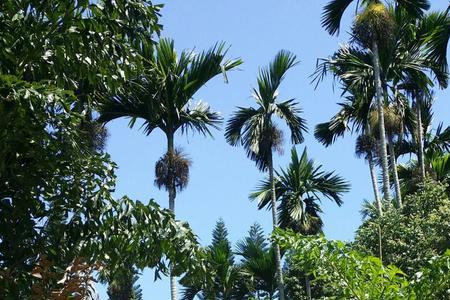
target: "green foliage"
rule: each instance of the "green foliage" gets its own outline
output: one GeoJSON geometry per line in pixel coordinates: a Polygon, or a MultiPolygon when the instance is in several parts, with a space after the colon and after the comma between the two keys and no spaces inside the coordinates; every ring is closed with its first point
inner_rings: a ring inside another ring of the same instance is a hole
{"type": "Polygon", "coordinates": [[[238,286],[242,283],[239,268],[235,263],[235,257],[232,251],[228,237],[228,233],[223,219],[219,219],[212,233],[213,237],[212,244],[204,249],[204,254],[205,268],[196,270],[193,272],[189,272],[179,281],[184,287],[182,294],[182,299],[187,300],[195,299],[197,296],[201,299],[217,299],[230,300],[235,298],[239,290],[238,286]]]}
{"type": "Polygon", "coordinates": [[[246,283],[248,290],[248,296],[254,295],[252,296],[266,297],[270,299],[275,295],[277,289],[275,252],[273,247],[269,246],[263,233],[261,226],[256,222],[250,229],[247,237],[237,243],[236,248],[236,254],[240,256],[241,258],[240,266],[242,275],[246,283]]]}
{"type": "Polygon", "coordinates": [[[314,279],[314,275],[306,275],[303,269],[298,265],[294,263],[288,258],[288,261],[286,261],[284,269],[285,275],[284,279],[286,288],[286,295],[287,299],[304,300],[309,300],[307,296],[306,287],[306,281],[308,277],[310,279],[311,291],[311,295],[312,299],[317,299],[321,297],[328,296],[334,296],[326,290],[326,287],[322,281],[318,279],[314,279]]]}
{"type": "Polygon", "coordinates": [[[417,299],[445,299],[449,297],[450,291],[450,250],[447,250],[441,257],[434,257],[425,264],[425,269],[415,274],[414,279],[411,283],[417,299]]]}
{"type": "Polygon", "coordinates": [[[139,278],[136,271],[132,266],[121,272],[116,273],[114,279],[108,284],[108,288],[107,293],[110,300],[143,300],[142,291],[139,285],[136,285],[137,280],[139,278]]]}
{"type": "Polygon", "coordinates": [[[323,238],[308,238],[292,232],[285,232],[278,230],[275,234],[275,238],[282,248],[290,251],[290,255],[292,262],[300,267],[308,274],[313,274],[315,278],[322,281],[327,287],[336,299],[408,299],[408,280],[402,271],[394,266],[383,266],[382,262],[377,258],[369,256],[365,256],[353,250],[347,245],[339,241],[328,241],[323,238]]]}
{"type": "Polygon", "coordinates": [[[382,218],[370,214],[357,231],[355,241],[357,248],[372,255],[379,256],[379,244],[378,227],[381,227],[383,262],[397,265],[409,275],[416,273],[421,268],[425,266],[432,257],[443,254],[447,248],[450,248],[450,234],[448,229],[450,225],[450,200],[447,194],[445,185],[432,181],[428,181],[414,194],[405,197],[404,206],[402,210],[391,208],[386,209],[382,218]]]}
{"type": "Polygon", "coordinates": [[[224,300],[239,299],[272,299],[276,295],[277,285],[276,274],[275,253],[273,247],[270,247],[259,224],[254,224],[250,229],[247,237],[237,243],[235,253],[231,250],[226,228],[222,219],[219,219],[213,232],[213,240],[211,245],[205,248],[204,258],[205,264],[204,270],[199,268],[192,272],[188,272],[179,282],[184,286],[182,299],[188,300],[197,298],[200,299],[220,299],[224,300]]]}
{"type": "Polygon", "coordinates": [[[196,239],[187,226],[174,221],[170,213],[162,210],[152,202],[147,205],[127,199],[115,200],[111,196],[115,180],[115,166],[105,154],[93,152],[78,129],[83,116],[70,110],[73,94],[51,86],[26,83],[12,76],[1,76],[1,95],[0,110],[2,114],[0,130],[0,156],[5,164],[0,165],[0,241],[0,265],[3,279],[0,288],[7,299],[15,299],[27,296],[34,281],[29,272],[43,255],[56,266],[64,270],[77,257],[84,257],[88,263],[100,262],[105,265],[105,275],[127,262],[135,264],[139,267],[156,266],[158,271],[166,271],[164,256],[181,263],[174,266],[177,273],[183,272],[193,262],[186,263],[195,257],[196,239]]]}
{"type": "Polygon", "coordinates": [[[289,258],[292,264],[310,274],[317,280],[326,287],[326,294],[331,296],[318,297],[317,299],[409,299],[447,299],[450,285],[450,250],[445,252],[442,256],[436,256],[429,260],[420,271],[410,278],[398,268],[392,265],[383,265],[380,259],[357,252],[352,246],[339,241],[328,241],[322,237],[316,238],[306,237],[291,231],[276,230],[273,238],[285,249],[289,252],[289,258]]]}
{"type": "Polygon", "coordinates": [[[79,97],[93,97],[97,88],[108,89],[120,86],[120,82],[127,78],[143,65],[140,54],[150,53],[153,44],[152,35],[160,32],[161,26],[158,22],[161,5],[154,5],[148,0],[123,0],[85,1],[51,0],[43,2],[38,0],[5,0],[0,3],[0,26],[2,30],[0,40],[0,68],[2,73],[15,75],[28,81],[50,80],[60,87],[76,91],[79,97]]]}
{"type": "MultiPolygon", "coordinates": [[[[111,281],[116,273],[129,266],[156,267],[156,277],[168,270],[166,258],[170,259],[170,267],[178,274],[196,267],[197,240],[187,225],[174,220],[171,213],[161,209],[152,201],[147,205],[124,198],[116,200],[111,197],[115,184],[115,164],[93,142],[92,115],[101,96],[119,88],[127,77],[141,68],[144,63],[140,54],[151,52],[152,36],[161,27],[157,24],[160,6],[154,6],[148,1],[135,0],[97,1],[17,1],[9,0],[0,2],[0,130],[0,294],[6,299],[26,299],[38,289],[42,295],[49,295],[58,290],[67,292],[66,268],[101,268],[101,280],[111,281]],[[46,278],[40,273],[31,273],[46,260],[46,278]]],[[[70,281],[71,286],[79,281],[70,281]]]]}
{"type": "Polygon", "coordinates": [[[217,246],[221,244],[225,244],[228,249],[230,249],[230,253],[231,251],[231,247],[230,242],[228,239],[228,231],[224,221],[221,217],[216,223],[215,227],[212,233],[212,247],[217,246]]]}

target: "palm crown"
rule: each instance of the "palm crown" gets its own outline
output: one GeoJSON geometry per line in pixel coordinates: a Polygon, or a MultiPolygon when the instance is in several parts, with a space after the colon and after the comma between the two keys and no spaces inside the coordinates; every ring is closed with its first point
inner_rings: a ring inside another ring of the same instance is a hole
{"type": "MultiPolygon", "coordinates": [[[[323,171],[321,165],[315,165],[314,161],[308,158],[306,148],[300,157],[294,147],[291,152],[291,162],[286,170],[282,169],[277,173],[277,178],[275,184],[276,197],[281,203],[278,209],[280,227],[285,228],[291,228],[304,233],[308,233],[320,231],[322,223],[319,214],[321,212],[320,207],[317,202],[321,200],[321,196],[330,199],[340,206],[342,203],[342,193],[347,192],[350,186],[342,177],[332,172],[323,171]]],[[[255,192],[250,195],[251,200],[257,200],[259,209],[266,207],[270,208],[271,203],[270,184],[269,180],[263,180],[255,192]]]]}
{"type": "Polygon", "coordinates": [[[290,130],[292,142],[296,144],[303,142],[303,131],[306,131],[306,121],[298,115],[302,112],[293,98],[282,102],[278,102],[278,89],[287,71],[297,64],[296,56],[289,52],[282,50],[276,56],[273,62],[265,69],[261,69],[257,80],[258,84],[258,88],[253,89],[253,96],[258,106],[257,108],[250,107],[250,108],[239,107],[238,110],[227,123],[225,135],[227,142],[234,146],[242,144],[247,151],[248,157],[255,161],[259,169],[266,171],[273,148],[279,146],[281,132],[272,120],[273,115],[277,116],[285,121],[290,130]]]}
{"type": "Polygon", "coordinates": [[[192,130],[204,134],[210,134],[210,127],[216,128],[220,124],[221,118],[219,114],[211,110],[207,104],[200,102],[194,105],[189,105],[189,102],[197,91],[207,82],[218,74],[223,73],[236,67],[243,62],[239,59],[225,59],[226,51],[223,43],[217,45],[206,51],[197,54],[192,51],[184,51],[178,56],[172,40],[162,39],[156,47],[154,55],[149,58],[150,67],[144,75],[130,82],[130,89],[126,89],[105,103],[102,107],[100,121],[105,122],[122,117],[130,117],[130,127],[134,126],[137,119],[143,119],[146,134],[150,134],[154,129],[159,128],[170,138],[179,128],[183,131],[192,130]]]}
{"type": "MultiPolygon", "coordinates": [[[[322,25],[331,35],[338,34],[340,29],[341,20],[344,13],[347,9],[352,3],[357,2],[358,6],[368,7],[369,5],[383,2],[379,0],[363,0],[359,1],[353,0],[331,0],[324,8],[322,19],[322,25]]],[[[429,10],[430,5],[428,0],[397,0],[393,2],[395,2],[396,6],[403,9],[408,12],[409,15],[416,17],[422,16],[424,10],[429,10]]]]}

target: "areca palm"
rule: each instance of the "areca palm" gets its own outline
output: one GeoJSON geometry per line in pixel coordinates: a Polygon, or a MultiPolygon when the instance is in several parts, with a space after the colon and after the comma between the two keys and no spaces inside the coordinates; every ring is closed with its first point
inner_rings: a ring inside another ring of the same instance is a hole
{"type": "MultiPolygon", "coordinates": [[[[437,128],[433,131],[432,125],[433,115],[434,115],[432,107],[434,101],[433,100],[432,96],[423,99],[420,108],[420,112],[424,134],[423,135],[423,151],[424,161],[429,161],[434,157],[442,155],[450,152],[450,126],[444,127],[442,122],[438,124],[437,128]]],[[[399,156],[417,153],[418,149],[417,150],[418,145],[413,141],[407,140],[400,143],[397,147],[399,156]]],[[[413,138],[417,140],[417,137],[413,138]]],[[[427,166],[426,162],[424,166],[427,166]]]]}
{"type": "MultiPolygon", "coordinates": [[[[382,83],[381,76],[382,70],[380,60],[379,46],[383,44],[391,42],[392,34],[396,25],[394,20],[383,3],[379,0],[364,0],[362,1],[356,1],[357,5],[361,5],[362,10],[358,15],[354,24],[353,31],[355,40],[365,48],[371,50],[371,54],[373,70],[373,83],[378,113],[378,118],[380,141],[381,145],[380,147],[383,175],[383,189],[386,200],[390,199],[389,185],[387,145],[385,135],[383,105],[385,94],[382,83]]],[[[345,11],[354,0],[332,0],[325,6],[322,20],[322,24],[329,33],[333,35],[339,32],[341,20],[345,11]]],[[[423,15],[423,11],[429,9],[429,4],[427,0],[395,0],[397,10],[403,10],[413,17],[419,17],[423,15]]]]}
{"type": "MultiPolygon", "coordinates": [[[[166,39],[161,39],[155,48],[154,54],[148,58],[147,70],[143,75],[130,81],[125,88],[117,95],[108,99],[101,108],[99,121],[106,122],[122,117],[130,118],[129,126],[133,127],[138,119],[143,121],[144,132],[148,135],[156,129],[163,130],[167,140],[167,152],[159,161],[156,170],[156,184],[160,187],[164,187],[169,193],[169,209],[175,212],[175,201],[177,188],[182,189],[187,183],[189,164],[178,151],[175,151],[174,140],[176,132],[184,133],[188,131],[197,132],[206,136],[211,135],[210,128],[217,128],[221,121],[220,115],[212,110],[207,104],[200,102],[191,106],[189,102],[197,91],[218,74],[224,74],[242,63],[241,59],[226,59],[225,56],[227,52],[223,43],[214,46],[208,50],[198,53],[191,51],[184,51],[178,56],[172,40],[166,39]],[[177,170],[183,170],[182,174],[177,173],[177,170]]],[[[172,299],[176,299],[176,279],[171,275],[171,293],[172,299]]]]}
{"type": "MultiPolygon", "coordinates": [[[[321,210],[320,206],[318,202],[321,200],[320,196],[327,198],[335,202],[339,207],[342,203],[342,193],[347,192],[350,186],[343,178],[333,172],[328,172],[322,171],[322,165],[315,165],[314,161],[308,158],[307,153],[305,148],[300,158],[294,146],[291,152],[291,162],[286,170],[281,169],[280,172],[276,172],[277,178],[275,184],[276,197],[281,203],[278,208],[279,224],[280,228],[290,228],[305,235],[316,234],[322,231],[323,223],[320,216],[321,210]]],[[[258,190],[250,195],[251,200],[257,200],[259,209],[266,207],[270,208],[272,205],[270,194],[271,182],[266,180],[262,182],[258,190]]],[[[307,276],[306,280],[307,294],[311,294],[309,278],[307,276]]]]}
{"type": "MultiPolygon", "coordinates": [[[[281,50],[275,57],[268,67],[260,70],[257,81],[258,87],[253,90],[253,97],[257,104],[257,108],[249,107],[250,108],[239,107],[227,123],[225,135],[227,142],[233,146],[243,145],[249,158],[253,160],[261,171],[268,171],[270,179],[272,183],[272,219],[274,229],[277,225],[276,206],[276,199],[273,175],[273,150],[281,146],[282,133],[274,122],[273,117],[278,117],[284,121],[290,130],[292,143],[297,144],[303,142],[303,133],[306,129],[305,120],[299,116],[301,111],[294,99],[278,102],[278,89],[285,76],[286,72],[297,64],[295,55],[287,51],[281,50]]],[[[276,254],[277,274],[278,278],[280,299],[284,300],[284,292],[281,265],[281,257],[279,246],[274,244],[276,254]]]]}
{"type": "MultiPolygon", "coordinates": [[[[291,151],[291,162],[286,170],[282,169],[276,173],[275,187],[277,200],[282,204],[278,207],[279,225],[282,228],[290,228],[304,234],[315,234],[321,231],[323,222],[320,217],[321,210],[319,203],[323,197],[331,200],[339,206],[343,203],[342,198],[342,194],[349,191],[350,185],[339,175],[332,172],[327,172],[322,170],[322,165],[315,164],[314,160],[308,158],[306,148],[300,157],[294,147],[291,151]]],[[[250,196],[251,199],[258,201],[258,209],[271,208],[272,205],[270,193],[270,181],[264,180],[250,196]]]]}

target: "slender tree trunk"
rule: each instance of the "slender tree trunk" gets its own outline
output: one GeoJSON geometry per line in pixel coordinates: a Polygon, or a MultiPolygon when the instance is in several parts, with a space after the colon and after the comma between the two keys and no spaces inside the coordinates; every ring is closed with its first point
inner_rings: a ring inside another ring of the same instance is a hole
{"type": "MultiPolygon", "coordinates": [[[[169,170],[168,174],[170,183],[168,192],[169,196],[169,208],[175,216],[175,200],[176,196],[175,177],[173,173],[173,166],[174,144],[174,137],[173,133],[169,133],[167,137],[168,144],[167,149],[169,161],[169,170]]],[[[171,300],[177,300],[177,282],[176,277],[172,275],[172,270],[170,270],[170,282],[171,300]]]]}
{"type": "Polygon", "coordinates": [[[306,289],[307,299],[310,300],[312,299],[311,290],[311,288],[310,279],[308,275],[306,275],[305,279],[306,289]]]}
{"type": "Polygon", "coordinates": [[[418,151],[417,155],[420,171],[420,173],[422,180],[425,180],[426,173],[425,172],[424,148],[423,127],[422,123],[421,108],[422,96],[420,92],[416,100],[416,110],[417,128],[418,132],[417,133],[417,140],[416,140],[418,151]]]}
{"type": "Polygon", "coordinates": [[[382,225],[378,224],[378,235],[379,241],[378,239],[379,247],[379,257],[381,261],[383,261],[383,257],[382,244],[382,233],[381,226],[382,225]]]}
{"type": "MultiPolygon", "coordinates": [[[[271,153],[269,160],[269,178],[271,186],[271,200],[272,212],[273,228],[274,229],[278,227],[277,213],[276,206],[276,201],[275,182],[274,177],[273,158],[271,153]]],[[[275,250],[275,255],[277,275],[278,286],[279,294],[279,300],[285,300],[284,290],[284,286],[282,270],[281,263],[281,254],[279,245],[273,242],[273,246],[275,250]]]]}
{"type": "Polygon", "coordinates": [[[367,157],[368,162],[371,176],[372,184],[378,212],[380,217],[381,216],[383,215],[382,207],[381,198],[379,191],[377,177],[374,165],[373,158],[371,153],[369,153],[367,157]]]}
{"type": "Polygon", "coordinates": [[[380,155],[382,164],[383,186],[384,197],[386,201],[390,201],[390,185],[389,174],[388,161],[386,137],[384,121],[384,107],[383,94],[381,82],[380,67],[379,55],[377,42],[374,40],[372,44],[374,74],[377,107],[378,115],[379,132],[380,140],[380,155]]]}
{"type": "Polygon", "coordinates": [[[394,183],[397,201],[398,206],[401,210],[402,206],[402,199],[400,186],[397,169],[397,164],[395,154],[394,146],[392,136],[389,136],[389,149],[390,155],[389,155],[392,171],[394,178],[394,183]]]}

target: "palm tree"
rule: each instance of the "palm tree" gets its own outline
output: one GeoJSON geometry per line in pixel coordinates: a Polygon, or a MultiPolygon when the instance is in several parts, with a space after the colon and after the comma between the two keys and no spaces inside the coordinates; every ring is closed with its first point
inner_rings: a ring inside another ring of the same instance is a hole
{"type": "MultiPolygon", "coordinates": [[[[276,116],[285,121],[290,130],[292,143],[297,144],[303,142],[303,133],[306,129],[305,120],[299,116],[301,112],[296,102],[292,99],[280,102],[278,100],[278,89],[285,76],[286,72],[297,64],[295,55],[287,51],[281,50],[275,57],[268,67],[260,70],[258,78],[258,88],[253,90],[253,97],[258,107],[256,108],[251,107],[247,108],[239,107],[227,123],[225,135],[227,142],[233,146],[243,145],[249,158],[253,160],[261,171],[268,171],[272,188],[272,214],[273,228],[277,227],[276,204],[276,200],[273,171],[273,150],[281,147],[282,133],[273,121],[271,117],[276,116]]],[[[279,289],[279,296],[281,300],[284,300],[284,291],[281,266],[281,256],[278,244],[274,244],[276,254],[277,274],[279,289]]]]}
{"type": "MultiPolygon", "coordinates": [[[[189,102],[197,91],[216,75],[223,73],[236,67],[243,62],[239,59],[225,59],[226,51],[223,44],[218,44],[209,49],[198,54],[191,51],[184,51],[178,56],[172,40],[166,39],[161,39],[155,48],[154,55],[148,58],[148,68],[143,75],[129,82],[126,87],[117,95],[108,99],[101,107],[99,122],[108,122],[114,119],[125,117],[131,118],[129,126],[133,127],[137,119],[143,120],[144,132],[148,135],[158,128],[165,133],[167,141],[167,152],[158,162],[156,169],[156,186],[165,188],[169,195],[169,209],[175,213],[175,204],[176,190],[186,187],[190,162],[174,146],[175,132],[185,133],[190,130],[205,135],[211,135],[210,128],[217,128],[221,121],[220,115],[212,110],[207,104],[200,102],[191,106],[189,102]]],[[[171,299],[176,300],[176,282],[175,277],[171,276],[171,299]]]]}
{"type": "MultiPolygon", "coordinates": [[[[321,210],[319,203],[322,197],[330,199],[339,206],[342,204],[342,194],[349,191],[350,185],[340,176],[332,172],[327,172],[322,170],[322,165],[315,164],[314,160],[308,158],[307,152],[305,148],[300,158],[294,146],[291,151],[291,162],[286,170],[282,169],[278,172],[275,172],[276,176],[275,186],[276,194],[276,199],[281,202],[278,211],[279,226],[282,228],[288,228],[307,235],[320,233],[323,223],[320,217],[321,210]]],[[[257,190],[250,195],[250,199],[258,202],[258,209],[269,208],[272,206],[269,180],[265,180],[258,186],[257,190]]]]}
{"type": "MultiPolygon", "coordinates": [[[[328,172],[322,171],[322,165],[315,165],[314,161],[308,158],[306,149],[305,148],[300,158],[294,146],[291,151],[291,161],[287,169],[276,172],[277,178],[275,183],[276,197],[281,203],[278,209],[278,214],[279,226],[282,228],[289,228],[306,235],[316,234],[322,231],[323,223],[319,214],[322,212],[318,203],[321,200],[319,195],[334,201],[339,207],[342,203],[342,193],[347,192],[350,186],[343,178],[333,172],[328,172]]],[[[251,194],[250,199],[258,201],[258,208],[261,209],[272,206],[270,187],[271,187],[270,180],[262,182],[257,191],[251,194]]],[[[311,293],[309,277],[306,277],[306,289],[309,300],[311,297],[311,293]]]]}
{"type": "MultiPolygon", "coordinates": [[[[384,124],[384,96],[381,75],[382,70],[380,60],[379,47],[392,42],[392,35],[396,26],[395,21],[384,5],[380,0],[365,0],[357,2],[358,7],[361,3],[363,10],[357,16],[353,26],[353,31],[354,40],[363,47],[371,50],[373,73],[373,78],[378,115],[379,132],[380,140],[380,154],[382,165],[384,197],[388,200],[390,199],[388,162],[387,147],[384,124]]],[[[323,27],[332,35],[339,33],[340,25],[343,14],[348,7],[355,0],[332,0],[325,6],[322,21],[323,27]]],[[[429,4],[427,0],[395,0],[396,8],[406,11],[411,16],[418,17],[423,15],[423,11],[429,9],[429,4]]]]}

